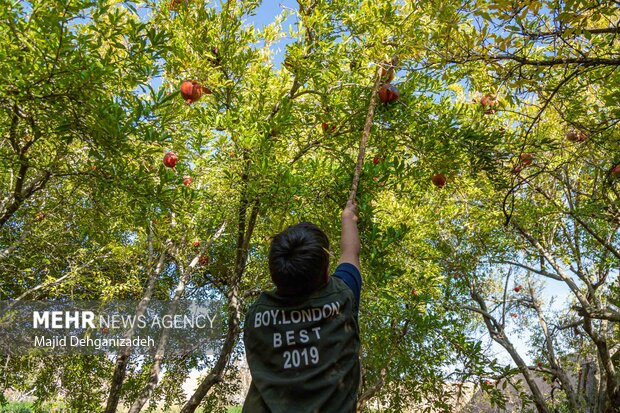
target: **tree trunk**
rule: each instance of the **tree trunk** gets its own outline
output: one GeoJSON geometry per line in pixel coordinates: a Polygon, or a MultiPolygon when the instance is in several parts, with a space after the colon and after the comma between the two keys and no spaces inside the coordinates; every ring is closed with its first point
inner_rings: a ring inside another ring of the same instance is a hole
{"type": "Polygon", "coordinates": [[[499,323],[489,312],[486,303],[473,284],[470,291],[471,298],[478,304],[479,308],[477,312],[483,316],[483,320],[492,339],[503,347],[509,354],[517,366],[520,372],[523,376],[532,394],[532,400],[536,408],[539,413],[550,413],[545,401],[544,397],[533,378],[528,367],[505,334],[503,324],[499,323]]]}
{"type": "Polygon", "coordinates": [[[532,377],[529,369],[512,344],[507,338],[503,337],[504,338],[492,338],[505,348],[517,366],[524,378],[532,394],[532,400],[536,408],[539,413],[551,413],[547,406],[543,395],[532,377]]]}
{"type": "MultiPolygon", "coordinates": [[[[122,385],[126,374],[126,370],[129,360],[132,348],[128,345],[118,357],[116,362],[106,406],[104,413],[115,413],[120,399],[122,385]]],[[[156,268],[151,274],[144,294],[142,299],[138,305],[136,311],[136,317],[140,317],[144,314],[152,296],[155,287],[155,283],[164,266],[169,247],[172,241],[168,240],[165,244],[158,261],[156,268]]],[[[135,330],[135,325],[132,325],[125,337],[131,339],[135,330]]]]}
{"type": "Polygon", "coordinates": [[[193,413],[198,407],[211,388],[222,380],[224,372],[229,362],[240,332],[240,304],[238,300],[238,293],[237,286],[232,286],[228,294],[228,332],[222,349],[214,367],[203,380],[183,407],[179,413],[193,413]]]}
{"type": "Polygon", "coordinates": [[[259,209],[259,200],[254,201],[246,229],[246,223],[248,204],[245,192],[249,178],[247,171],[242,174],[242,182],[244,186],[238,210],[238,230],[235,263],[235,269],[229,284],[228,299],[228,330],[224,344],[215,365],[208,375],[203,380],[183,407],[180,413],[193,413],[212,387],[221,381],[239,336],[240,332],[240,304],[238,294],[239,283],[244,273],[247,261],[250,241],[254,230],[259,209]]]}
{"type": "Polygon", "coordinates": [[[605,338],[606,321],[602,320],[602,326],[599,334],[594,330],[591,318],[586,317],[583,325],[584,329],[595,345],[597,349],[598,359],[601,371],[600,375],[601,381],[601,385],[605,387],[605,392],[601,392],[603,412],[608,413],[617,413],[620,409],[620,384],[619,380],[616,376],[615,368],[612,361],[607,342],[605,338]]]}
{"type": "MultiPolygon", "coordinates": [[[[170,328],[164,328],[161,335],[153,362],[149,374],[149,379],[137,398],[132,405],[128,413],[139,413],[150,398],[159,381],[161,370],[161,363],[165,354],[165,350],[170,333],[170,328]]],[[[185,288],[194,268],[198,264],[200,257],[224,231],[225,222],[198,254],[196,254],[190,263],[188,268],[184,270],[181,265],[179,268],[182,275],[175,290],[174,297],[167,314],[171,318],[175,315],[179,302],[184,294],[185,288]]]]}
{"type": "Polygon", "coordinates": [[[579,380],[578,389],[584,409],[584,413],[602,413],[599,401],[599,389],[600,381],[597,372],[596,363],[592,361],[588,362],[582,363],[579,375],[579,380]]]}
{"type": "Polygon", "coordinates": [[[539,320],[539,323],[544,334],[547,357],[554,374],[557,376],[561,386],[567,397],[570,408],[574,411],[581,411],[576,394],[571,383],[570,379],[564,369],[560,365],[555,354],[554,345],[554,337],[550,334],[547,323],[539,303],[534,295],[534,291],[530,283],[528,286],[530,297],[532,301],[532,305],[536,312],[539,320]]]}

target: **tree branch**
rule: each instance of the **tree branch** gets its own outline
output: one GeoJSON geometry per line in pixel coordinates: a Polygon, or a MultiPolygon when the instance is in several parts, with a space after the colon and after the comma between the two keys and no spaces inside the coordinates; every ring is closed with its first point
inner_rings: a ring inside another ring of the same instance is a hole
{"type": "Polygon", "coordinates": [[[561,65],[579,65],[583,67],[602,66],[620,66],[620,58],[616,59],[596,58],[561,58],[542,60],[535,60],[513,55],[506,55],[484,56],[473,56],[462,59],[448,59],[447,63],[460,64],[470,62],[481,61],[485,62],[494,61],[498,62],[507,60],[516,62],[524,66],[547,67],[551,67],[561,65]]]}
{"type": "MultiPolygon", "coordinates": [[[[584,33],[595,34],[620,34],[620,27],[606,27],[608,28],[588,29],[579,29],[575,28],[575,35],[584,33]]],[[[521,35],[535,39],[539,38],[550,37],[560,37],[565,35],[566,30],[562,30],[560,31],[536,32],[525,32],[521,33],[521,35]]]]}
{"type": "Polygon", "coordinates": [[[354,201],[356,196],[364,160],[366,147],[368,142],[373,121],[375,108],[377,103],[377,96],[381,83],[381,73],[382,69],[378,64],[375,76],[375,81],[372,89],[367,113],[359,147],[356,166],[353,177],[348,199],[352,202],[354,201]]]}
{"type": "Polygon", "coordinates": [[[544,270],[538,270],[532,267],[516,262],[508,260],[502,260],[500,261],[491,261],[491,263],[495,263],[512,265],[517,266],[531,272],[550,278],[559,281],[564,281],[561,277],[557,275],[544,270]]]}
{"type": "MultiPolygon", "coordinates": [[[[121,390],[126,374],[127,367],[131,353],[131,346],[126,346],[117,358],[104,413],[116,413],[121,394],[121,390]]],[[[141,301],[137,305],[135,317],[138,318],[143,316],[154,292],[156,281],[163,270],[168,252],[172,246],[172,242],[169,238],[164,244],[156,268],[150,274],[148,282],[141,301]]],[[[130,328],[125,335],[125,337],[131,339],[134,333],[136,325],[132,324],[130,328]]]]}
{"type": "Polygon", "coordinates": [[[562,281],[566,283],[581,304],[586,307],[590,304],[586,297],[581,292],[578,287],[572,279],[556,261],[549,251],[534,237],[516,222],[513,219],[511,222],[513,226],[527,241],[539,251],[539,252],[553,268],[562,281]]]}

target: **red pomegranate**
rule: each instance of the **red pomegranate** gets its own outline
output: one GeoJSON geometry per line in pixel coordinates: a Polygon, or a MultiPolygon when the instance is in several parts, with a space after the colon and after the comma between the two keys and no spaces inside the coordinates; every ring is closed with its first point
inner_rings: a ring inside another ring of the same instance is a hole
{"type": "Polygon", "coordinates": [[[321,124],[322,130],[326,133],[331,133],[335,131],[336,129],[336,125],[331,125],[331,126],[326,122],[322,122],[321,124]]]}
{"type": "Polygon", "coordinates": [[[527,166],[531,164],[534,158],[534,155],[531,153],[524,153],[520,155],[520,159],[523,165],[527,166]]]}
{"type": "Polygon", "coordinates": [[[586,141],[588,137],[587,133],[586,133],[582,131],[572,129],[566,133],[566,139],[571,142],[582,142],[586,141]]]}
{"type": "Polygon", "coordinates": [[[381,70],[380,77],[381,75],[381,80],[386,83],[390,83],[394,78],[394,69],[390,70],[390,68],[386,68],[382,67],[381,70]]]}
{"type": "Polygon", "coordinates": [[[174,152],[170,151],[165,154],[165,155],[163,159],[163,162],[166,167],[171,168],[175,168],[175,167],[177,163],[178,159],[177,155],[174,152]]]}
{"type": "Polygon", "coordinates": [[[487,108],[497,105],[497,101],[496,101],[494,96],[490,95],[485,95],[481,98],[480,103],[481,105],[487,108]]]}
{"type": "Polygon", "coordinates": [[[181,84],[180,91],[181,95],[188,104],[192,104],[200,99],[203,93],[210,94],[211,90],[207,88],[200,85],[200,83],[194,80],[186,80],[181,84]]]}
{"type": "Polygon", "coordinates": [[[432,176],[431,180],[433,184],[439,188],[443,188],[446,184],[447,180],[445,175],[440,173],[432,176]]]}
{"type": "Polygon", "coordinates": [[[400,93],[396,87],[392,85],[388,84],[384,84],[379,90],[379,98],[382,103],[391,103],[399,99],[400,93]]]}

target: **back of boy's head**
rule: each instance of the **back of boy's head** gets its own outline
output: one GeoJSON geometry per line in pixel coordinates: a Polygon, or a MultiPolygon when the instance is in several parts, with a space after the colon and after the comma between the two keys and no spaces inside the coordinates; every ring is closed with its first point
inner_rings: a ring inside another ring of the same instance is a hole
{"type": "Polygon", "coordinates": [[[329,264],[329,241],[325,233],[312,223],[303,222],[289,227],[274,237],[272,241],[269,253],[269,268],[272,280],[277,288],[279,294],[289,296],[307,295],[319,288],[325,283],[329,264]]]}

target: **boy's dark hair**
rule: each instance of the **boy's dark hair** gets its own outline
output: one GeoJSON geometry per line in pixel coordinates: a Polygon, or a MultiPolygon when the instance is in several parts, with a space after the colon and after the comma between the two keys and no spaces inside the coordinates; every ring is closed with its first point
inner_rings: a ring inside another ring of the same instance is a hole
{"type": "Polygon", "coordinates": [[[269,253],[269,268],[272,280],[276,286],[279,294],[288,296],[309,294],[325,283],[325,277],[329,264],[329,241],[325,233],[314,224],[303,222],[289,227],[274,237],[272,241],[269,253]]]}

